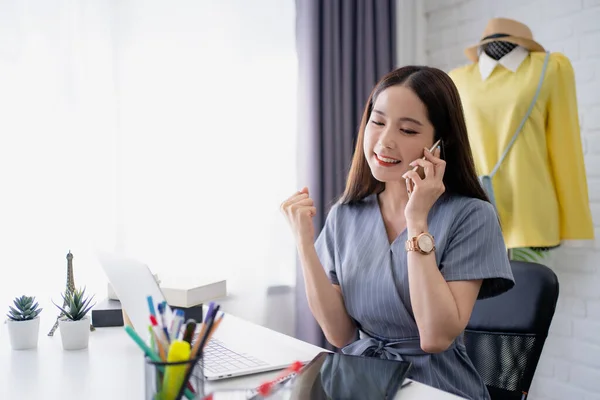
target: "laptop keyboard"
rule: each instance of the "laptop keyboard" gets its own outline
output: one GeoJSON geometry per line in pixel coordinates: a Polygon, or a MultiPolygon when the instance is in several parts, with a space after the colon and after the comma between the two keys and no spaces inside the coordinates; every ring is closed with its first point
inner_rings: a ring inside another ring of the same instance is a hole
{"type": "Polygon", "coordinates": [[[221,342],[218,339],[212,338],[206,346],[204,356],[204,368],[210,372],[216,374],[226,374],[237,370],[263,366],[269,365],[265,362],[247,354],[240,354],[233,351],[228,348],[221,342]]]}

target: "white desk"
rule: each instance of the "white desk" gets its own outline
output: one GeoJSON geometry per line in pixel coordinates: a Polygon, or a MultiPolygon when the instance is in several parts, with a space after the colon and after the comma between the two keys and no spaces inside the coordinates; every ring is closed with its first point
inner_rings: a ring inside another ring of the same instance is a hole
{"type": "MultiPolygon", "coordinates": [[[[0,399],[89,400],[125,400],[144,399],[144,372],[142,352],[121,328],[98,328],[90,334],[90,343],[88,349],[79,351],[63,351],[59,331],[51,338],[46,336],[47,328],[53,323],[42,318],[38,350],[11,351],[6,324],[0,324],[0,399]]],[[[251,331],[257,332],[285,351],[293,352],[299,358],[307,354],[315,356],[323,349],[246,321],[228,314],[219,329],[232,329],[240,332],[251,331]]],[[[416,382],[402,389],[397,399],[404,400],[451,400],[460,398],[416,382]]],[[[254,388],[266,380],[274,378],[279,372],[271,372],[207,383],[206,392],[219,388],[254,388]]]]}

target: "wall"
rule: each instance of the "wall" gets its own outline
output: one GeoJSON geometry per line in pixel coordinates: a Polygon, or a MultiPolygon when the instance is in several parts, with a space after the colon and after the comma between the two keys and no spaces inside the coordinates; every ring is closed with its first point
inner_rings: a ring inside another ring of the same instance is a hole
{"type": "MultiPolygon", "coordinates": [[[[549,50],[562,52],[570,58],[575,69],[580,118],[588,179],[590,203],[596,228],[596,237],[600,236],[600,155],[600,0],[505,0],[501,1],[481,0],[430,0],[420,3],[420,11],[426,25],[423,44],[427,64],[447,70],[467,63],[462,50],[478,40],[489,18],[496,17],[514,18],[528,25],[532,30],[536,39],[549,50]]],[[[600,250],[597,245],[596,249],[560,249],[553,254],[549,263],[559,277],[561,293],[556,314],[530,394],[530,399],[600,399],[600,250]]]]}

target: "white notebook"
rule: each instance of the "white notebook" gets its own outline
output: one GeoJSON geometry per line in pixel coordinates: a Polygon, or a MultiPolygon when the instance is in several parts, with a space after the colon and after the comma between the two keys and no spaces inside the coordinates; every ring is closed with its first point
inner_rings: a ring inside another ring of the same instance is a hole
{"type": "Polygon", "coordinates": [[[160,282],[160,287],[165,299],[170,306],[182,307],[186,308],[195,306],[201,304],[223,297],[227,296],[226,280],[218,280],[179,276],[177,277],[161,277],[160,282]]]}

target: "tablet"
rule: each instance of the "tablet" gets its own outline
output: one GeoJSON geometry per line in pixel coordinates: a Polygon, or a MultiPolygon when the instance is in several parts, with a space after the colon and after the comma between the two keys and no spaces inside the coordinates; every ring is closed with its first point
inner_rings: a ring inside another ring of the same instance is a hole
{"type": "Polygon", "coordinates": [[[300,370],[299,374],[293,374],[291,378],[282,378],[267,397],[261,397],[256,389],[248,390],[239,389],[227,390],[219,390],[211,393],[210,398],[214,400],[246,400],[250,399],[295,400],[376,400],[395,399],[398,393],[411,380],[405,380],[411,367],[411,362],[340,354],[336,353],[322,352],[300,370]]]}
{"type": "Polygon", "coordinates": [[[367,357],[323,352],[318,355],[308,364],[287,385],[285,398],[290,400],[295,399],[332,400],[341,399],[393,399],[407,376],[411,366],[411,362],[382,359],[373,357],[367,357]]]}

